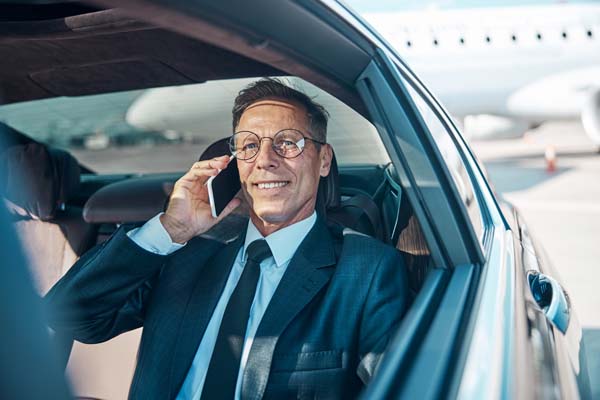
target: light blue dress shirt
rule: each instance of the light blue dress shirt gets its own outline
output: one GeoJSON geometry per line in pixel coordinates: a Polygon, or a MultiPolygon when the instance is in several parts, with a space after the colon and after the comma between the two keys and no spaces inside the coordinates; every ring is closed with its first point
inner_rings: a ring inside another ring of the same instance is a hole
{"type": "MultiPolygon", "coordinates": [[[[261,271],[253,303],[251,307],[242,353],[241,363],[236,386],[235,399],[240,399],[242,378],[252,344],[260,322],[269,303],[292,257],[300,244],[314,225],[317,216],[314,211],[310,217],[273,233],[265,238],[273,255],[265,260],[260,264],[261,271]]],[[[217,338],[220,325],[228,302],[242,273],[246,258],[246,250],[250,242],[264,238],[251,221],[249,221],[244,244],[238,253],[224,289],[206,329],[186,378],[176,400],[199,399],[201,394],[212,354],[217,338]]],[[[133,229],[126,234],[141,247],[155,253],[165,255],[172,253],[185,245],[174,243],[160,222],[159,214],[140,228],[133,229]]]]}

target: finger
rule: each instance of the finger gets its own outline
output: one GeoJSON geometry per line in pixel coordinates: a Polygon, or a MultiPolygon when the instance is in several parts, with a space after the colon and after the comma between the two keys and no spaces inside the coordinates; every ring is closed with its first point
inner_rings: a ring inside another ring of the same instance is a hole
{"type": "Polygon", "coordinates": [[[222,169],[226,168],[230,160],[230,156],[222,156],[207,160],[199,161],[193,164],[192,168],[199,169],[214,169],[212,168],[222,169]]]}
{"type": "Polygon", "coordinates": [[[192,177],[193,176],[198,177],[205,176],[209,177],[211,176],[218,175],[222,169],[216,168],[212,168],[205,166],[202,168],[191,168],[189,171],[188,170],[184,176],[188,175],[188,176],[192,177]]]}
{"type": "Polygon", "coordinates": [[[241,204],[241,200],[239,198],[235,197],[227,204],[227,205],[223,210],[216,220],[218,224],[218,222],[219,222],[233,211],[241,204]]]}
{"type": "Polygon", "coordinates": [[[190,187],[193,185],[199,184],[203,185],[212,176],[216,176],[220,171],[216,169],[210,169],[202,170],[192,169],[185,174],[176,182],[176,186],[190,187]]]}
{"type": "MultiPolygon", "coordinates": [[[[213,165],[211,164],[211,160],[204,160],[206,161],[201,161],[194,163],[190,169],[202,170],[209,169],[215,169],[215,165],[213,165]]],[[[217,162],[213,163],[216,164],[216,163],[217,162]]]]}

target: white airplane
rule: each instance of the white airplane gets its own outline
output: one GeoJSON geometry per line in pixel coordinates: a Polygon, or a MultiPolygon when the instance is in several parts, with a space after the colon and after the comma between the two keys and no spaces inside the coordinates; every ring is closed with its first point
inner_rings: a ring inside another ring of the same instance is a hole
{"type": "Polygon", "coordinates": [[[394,12],[363,14],[364,18],[393,45],[455,118],[463,121],[463,130],[468,137],[485,138],[517,137],[543,122],[550,120],[581,118],[586,134],[600,147],[600,4],[562,4],[443,10],[433,8],[422,11],[394,12]]]}

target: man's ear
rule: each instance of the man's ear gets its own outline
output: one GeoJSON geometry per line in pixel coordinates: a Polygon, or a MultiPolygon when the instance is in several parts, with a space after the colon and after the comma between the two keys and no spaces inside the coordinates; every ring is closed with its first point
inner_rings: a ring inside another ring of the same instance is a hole
{"type": "Polygon", "coordinates": [[[323,144],[320,150],[320,177],[327,177],[330,171],[333,154],[333,150],[329,144],[323,144]]]}

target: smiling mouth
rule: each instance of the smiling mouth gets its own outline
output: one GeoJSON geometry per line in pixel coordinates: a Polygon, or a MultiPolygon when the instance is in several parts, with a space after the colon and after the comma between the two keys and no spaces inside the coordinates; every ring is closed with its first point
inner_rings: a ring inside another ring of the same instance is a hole
{"type": "Polygon", "coordinates": [[[280,188],[285,186],[290,182],[286,181],[278,181],[276,182],[264,182],[256,184],[254,185],[258,187],[258,189],[264,190],[262,189],[269,189],[280,188]]]}

